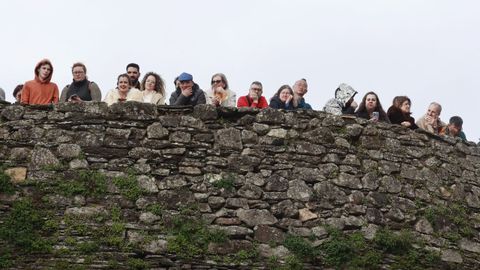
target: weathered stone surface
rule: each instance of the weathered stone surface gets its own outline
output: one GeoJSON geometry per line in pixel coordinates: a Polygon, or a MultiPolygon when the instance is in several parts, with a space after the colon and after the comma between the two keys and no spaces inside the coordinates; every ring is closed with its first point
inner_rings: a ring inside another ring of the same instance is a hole
{"type": "Polygon", "coordinates": [[[221,197],[212,196],[208,198],[208,203],[212,209],[218,209],[222,207],[225,203],[225,199],[222,197],[221,197]]]}
{"type": "Polygon", "coordinates": [[[313,189],[308,186],[304,181],[298,180],[294,180],[289,183],[289,187],[287,193],[288,197],[297,200],[306,202],[311,200],[310,199],[312,198],[313,194],[313,189]]]}
{"type": "Polygon", "coordinates": [[[168,137],[169,133],[168,129],[167,129],[160,123],[153,123],[153,124],[147,127],[147,137],[150,139],[162,139],[168,137]]]}
{"type": "Polygon", "coordinates": [[[254,227],[252,226],[263,225],[271,225],[276,224],[277,220],[268,210],[262,209],[263,210],[251,209],[246,210],[244,209],[238,209],[236,212],[237,216],[245,223],[249,226],[254,227]]]}
{"type": "Polygon", "coordinates": [[[13,167],[15,168],[11,168],[4,170],[5,174],[9,175],[12,182],[16,184],[24,182],[26,178],[27,172],[27,168],[23,167],[13,167]]]}
{"type": "Polygon", "coordinates": [[[104,207],[102,206],[87,206],[85,207],[77,207],[67,208],[65,212],[66,215],[82,216],[89,217],[94,217],[101,214],[105,214],[107,213],[104,207]]]}
{"type": "Polygon", "coordinates": [[[141,176],[137,177],[137,181],[140,187],[147,192],[151,193],[155,193],[159,191],[158,187],[157,187],[155,178],[146,176],[147,175],[139,175],[141,176]]]}
{"type": "Polygon", "coordinates": [[[433,228],[429,221],[423,218],[422,217],[415,225],[415,230],[421,233],[428,234],[432,234],[433,232],[433,228]]]}
{"type": "Polygon", "coordinates": [[[365,238],[369,240],[373,240],[375,237],[377,230],[378,232],[379,226],[372,224],[368,224],[367,226],[362,228],[362,232],[365,238]]]}
{"type": "MultiPolygon", "coordinates": [[[[258,251],[261,255],[276,256],[282,264],[291,254],[282,244],[286,234],[303,237],[317,247],[328,239],[327,227],[331,226],[347,233],[362,232],[366,239],[373,240],[377,231],[386,228],[394,232],[408,230],[425,245],[414,245],[417,250],[425,249],[441,252],[442,261],[435,264],[437,268],[477,268],[480,264],[480,244],[477,234],[480,224],[480,148],[476,145],[383,123],[375,123],[349,116],[334,116],[315,110],[290,111],[226,108],[216,108],[210,105],[192,106],[161,106],[132,103],[115,105],[61,104],[57,106],[29,106],[11,107],[23,111],[18,115],[5,117],[7,105],[0,103],[0,166],[16,185],[4,185],[9,194],[0,191],[0,216],[7,217],[19,199],[30,199],[38,210],[47,210],[46,219],[54,216],[59,229],[41,235],[58,237],[55,248],[74,248],[75,256],[56,252],[35,257],[25,254],[15,257],[15,269],[27,268],[33,264],[40,269],[56,267],[59,261],[73,261],[72,267],[80,266],[87,269],[105,268],[109,259],[117,260],[119,269],[128,269],[127,258],[143,258],[155,268],[217,269],[268,269],[264,260],[250,259],[239,262],[245,255],[258,251]],[[209,258],[218,254],[232,253],[224,261],[210,260],[199,256],[186,260],[168,248],[176,234],[168,229],[177,222],[193,222],[202,219],[206,228],[225,231],[228,240],[222,244],[211,244],[209,258]],[[459,241],[454,240],[458,230],[464,235],[464,226],[452,223],[452,217],[442,217],[430,224],[425,217],[430,209],[449,207],[453,209],[458,205],[465,209],[467,217],[460,217],[475,234],[459,241]],[[98,254],[82,254],[80,246],[73,246],[65,242],[89,243],[101,232],[119,232],[116,236],[99,238],[98,254]],[[101,173],[106,176],[107,190],[82,177],[76,175],[82,170],[101,173]],[[113,246],[102,243],[107,239],[124,242],[133,248],[119,253],[115,242],[113,246]],[[126,177],[134,182],[119,183],[114,177],[126,177]],[[16,178],[18,167],[21,177],[16,178]],[[281,245],[271,247],[265,243],[281,245]]],[[[302,265],[306,269],[316,269],[325,261],[320,257],[302,265]]],[[[389,269],[397,259],[389,256],[382,260],[379,269],[389,269]]]]}
{"type": "Polygon", "coordinates": [[[362,126],[358,124],[354,124],[346,126],[346,132],[349,137],[356,138],[360,136],[363,130],[363,126],[362,126]]]}
{"type": "Polygon", "coordinates": [[[274,248],[269,245],[265,244],[260,244],[259,247],[259,251],[260,251],[259,255],[264,258],[273,258],[271,257],[278,258],[284,258],[288,257],[291,253],[290,252],[287,248],[283,246],[279,246],[274,248]]]}
{"type": "Polygon", "coordinates": [[[173,189],[185,186],[188,184],[185,178],[185,177],[178,175],[172,175],[174,176],[169,176],[164,178],[160,180],[158,179],[156,180],[157,186],[160,190],[165,189],[173,189]]]}
{"type": "Polygon", "coordinates": [[[62,144],[58,146],[57,150],[58,156],[63,158],[70,159],[79,157],[81,154],[81,148],[79,145],[75,144],[62,144]]]}
{"type": "Polygon", "coordinates": [[[231,240],[221,243],[209,243],[208,247],[208,251],[209,253],[222,255],[229,254],[233,254],[238,252],[242,250],[249,250],[253,248],[253,244],[249,241],[243,240],[231,240]]]}
{"type": "Polygon", "coordinates": [[[220,218],[222,217],[215,219],[215,224],[220,225],[224,225],[228,226],[235,225],[241,225],[241,220],[237,218],[220,218]]]}
{"type": "Polygon", "coordinates": [[[275,124],[280,124],[284,122],[285,120],[285,114],[277,110],[269,108],[267,108],[258,113],[256,117],[256,121],[260,123],[275,124]]]}
{"type": "Polygon", "coordinates": [[[261,198],[263,193],[262,189],[256,186],[248,184],[247,184],[238,190],[238,195],[245,198],[250,199],[259,199],[261,198]]]}
{"type": "Polygon", "coordinates": [[[227,198],[226,201],[225,207],[234,209],[238,208],[249,209],[248,202],[248,200],[243,198],[227,198]]]}
{"type": "Polygon", "coordinates": [[[161,218],[161,217],[154,214],[150,212],[143,212],[145,213],[141,213],[139,219],[142,222],[148,224],[152,224],[162,219],[161,218]]]}
{"type": "Polygon", "coordinates": [[[262,187],[261,186],[265,185],[266,180],[265,179],[262,175],[263,174],[258,174],[249,172],[246,176],[246,183],[252,184],[258,186],[262,187]]]}
{"type": "Polygon", "coordinates": [[[272,206],[271,211],[275,216],[280,217],[288,217],[293,218],[297,216],[298,216],[299,211],[297,207],[295,206],[291,200],[284,200],[275,205],[272,206]]]}
{"type": "Polygon", "coordinates": [[[191,141],[191,137],[192,137],[190,133],[181,131],[175,131],[170,134],[169,139],[171,142],[178,143],[188,143],[191,141]]]}
{"type": "Polygon", "coordinates": [[[458,243],[459,248],[462,250],[473,252],[478,254],[479,252],[480,254],[480,243],[471,241],[467,239],[463,238],[465,239],[461,239],[458,243]]]}
{"type": "Polygon", "coordinates": [[[265,188],[266,191],[286,191],[289,187],[289,181],[285,178],[279,175],[274,174],[269,178],[268,179],[265,188]]]}
{"type": "Polygon", "coordinates": [[[27,148],[20,147],[16,148],[13,148],[10,152],[9,160],[22,161],[26,160],[30,157],[31,153],[31,150],[27,148]]]}
{"type": "Polygon", "coordinates": [[[303,222],[313,219],[319,218],[318,217],[318,215],[312,212],[308,209],[306,208],[304,208],[299,210],[299,219],[303,222]]]}
{"type": "Polygon", "coordinates": [[[30,163],[32,168],[35,169],[43,169],[51,167],[59,166],[60,164],[59,160],[56,157],[51,151],[45,148],[38,147],[33,150],[31,163],[30,163]]]}
{"type": "Polygon", "coordinates": [[[200,104],[196,106],[195,105],[193,115],[196,117],[201,119],[202,120],[212,120],[217,119],[218,115],[216,108],[213,106],[205,104],[200,104]]]}
{"type": "Polygon", "coordinates": [[[73,170],[83,169],[87,169],[88,168],[88,164],[87,160],[83,159],[75,159],[69,162],[69,168],[73,170]]]}
{"type": "Polygon", "coordinates": [[[243,144],[256,144],[258,141],[258,137],[257,133],[256,133],[252,131],[246,130],[242,130],[241,137],[242,135],[242,140],[243,144]]]}
{"type": "Polygon", "coordinates": [[[336,205],[341,205],[345,204],[348,200],[346,193],[336,186],[328,182],[322,182],[314,185],[315,194],[316,194],[318,198],[322,201],[327,201],[332,203],[336,205]]]}
{"type": "Polygon", "coordinates": [[[2,110],[1,115],[3,117],[10,121],[15,120],[21,120],[25,112],[23,106],[9,106],[2,110]]]}
{"type": "Polygon", "coordinates": [[[156,254],[162,254],[166,252],[167,250],[167,246],[168,242],[165,240],[161,239],[157,239],[149,242],[143,245],[142,248],[145,251],[149,253],[156,254]]]}
{"type": "Polygon", "coordinates": [[[215,135],[215,141],[217,146],[223,149],[230,149],[241,150],[243,147],[241,133],[241,131],[235,128],[228,128],[226,129],[218,130],[215,135]]]}
{"type": "Polygon", "coordinates": [[[253,129],[257,134],[261,135],[265,135],[270,130],[270,126],[265,124],[255,123],[253,125],[253,129]]]}
{"type": "Polygon", "coordinates": [[[360,179],[352,175],[344,173],[340,173],[338,177],[333,179],[333,183],[341,187],[345,187],[353,189],[360,189],[363,187],[361,182],[360,179]]]}
{"type": "Polygon", "coordinates": [[[268,132],[267,136],[269,136],[279,138],[286,138],[287,136],[287,130],[283,129],[272,129],[268,132]]]}
{"type": "Polygon", "coordinates": [[[262,243],[281,243],[284,241],[285,237],[285,233],[281,230],[280,229],[264,225],[260,225],[255,228],[254,233],[254,239],[259,242],[262,243]]]}
{"type": "Polygon", "coordinates": [[[457,263],[461,264],[462,262],[463,264],[463,259],[460,253],[460,252],[454,250],[448,249],[444,250],[442,250],[441,255],[442,262],[443,261],[457,263]]]}
{"type": "Polygon", "coordinates": [[[385,190],[390,193],[398,193],[401,191],[402,187],[402,183],[395,178],[390,176],[385,176],[380,179],[381,184],[384,189],[385,190]]]}
{"type": "Polygon", "coordinates": [[[319,168],[307,168],[295,167],[293,170],[293,175],[295,175],[298,180],[302,180],[309,183],[313,183],[322,181],[326,179],[326,178],[319,168]]]}

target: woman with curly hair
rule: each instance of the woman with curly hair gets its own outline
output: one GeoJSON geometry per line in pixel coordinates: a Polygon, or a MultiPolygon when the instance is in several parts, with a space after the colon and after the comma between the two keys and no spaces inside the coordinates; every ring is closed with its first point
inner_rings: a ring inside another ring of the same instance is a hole
{"type": "Polygon", "coordinates": [[[156,73],[152,72],[148,72],[143,78],[141,85],[142,92],[143,96],[143,102],[155,104],[160,105],[165,105],[165,84],[162,78],[156,73]]]}
{"type": "Polygon", "coordinates": [[[356,112],[356,116],[362,118],[375,122],[379,122],[378,121],[390,123],[390,122],[381,104],[377,94],[371,91],[371,92],[366,93],[361,102],[356,112]]]}

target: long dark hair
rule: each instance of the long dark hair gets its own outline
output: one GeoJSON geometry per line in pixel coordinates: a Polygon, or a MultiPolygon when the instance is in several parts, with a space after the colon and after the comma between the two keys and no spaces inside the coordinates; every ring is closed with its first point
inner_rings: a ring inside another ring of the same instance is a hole
{"type": "Polygon", "coordinates": [[[406,96],[397,96],[393,99],[392,106],[393,106],[399,110],[404,115],[409,115],[412,113],[410,112],[406,113],[401,110],[401,108],[402,104],[406,101],[408,101],[410,105],[412,104],[410,99],[406,96]]]}
{"type": "Polygon", "coordinates": [[[271,100],[275,98],[281,99],[280,98],[280,94],[284,89],[288,89],[291,95],[293,95],[293,89],[288,85],[282,85],[277,91],[274,96],[269,100],[271,100]]]}
{"type": "Polygon", "coordinates": [[[374,95],[376,98],[376,106],[373,110],[379,112],[379,120],[389,121],[387,115],[384,110],[379,99],[377,94],[375,92],[371,91],[367,93],[366,93],[362,99],[357,111],[357,114],[364,114],[368,115],[369,114],[366,108],[366,99],[368,95],[374,95]]]}

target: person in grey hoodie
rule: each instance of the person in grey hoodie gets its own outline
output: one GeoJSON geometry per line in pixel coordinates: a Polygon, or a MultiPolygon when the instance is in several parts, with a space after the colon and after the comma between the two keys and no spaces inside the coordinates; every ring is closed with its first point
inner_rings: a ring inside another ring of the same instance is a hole
{"type": "Polygon", "coordinates": [[[190,105],[194,106],[198,104],[206,104],[206,98],[204,93],[202,89],[200,89],[198,85],[194,83],[192,74],[185,73],[180,74],[178,78],[179,84],[179,88],[174,91],[171,95],[170,100],[170,105],[190,105]]]}
{"type": "Polygon", "coordinates": [[[354,100],[354,96],[358,93],[350,85],[343,83],[338,86],[338,87],[335,91],[335,98],[329,100],[324,107],[324,111],[335,115],[350,114],[354,114],[356,107],[357,109],[357,104],[354,100]]]}

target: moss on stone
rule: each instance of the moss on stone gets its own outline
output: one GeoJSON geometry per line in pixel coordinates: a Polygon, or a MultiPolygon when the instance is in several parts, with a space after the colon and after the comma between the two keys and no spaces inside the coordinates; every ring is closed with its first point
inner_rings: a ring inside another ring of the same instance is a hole
{"type": "Polygon", "coordinates": [[[21,253],[50,253],[52,249],[52,243],[46,238],[44,225],[46,220],[42,219],[47,215],[45,213],[34,206],[35,204],[29,199],[22,199],[15,202],[14,203],[12,208],[3,220],[3,224],[0,228],[0,240],[4,241],[7,244],[1,248],[8,252],[8,249],[19,251],[21,253]]]}
{"type": "Polygon", "coordinates": [[[127,263],[128,269],[135,270],[140,270],[147,269],[150,267],[149,263],[139,258],[129,258],[126,263],[127,263]]]}
{"type": "Polygon", "coordinates": [[[167,228],[169,233],[167,248],[168,251],[174,253],[183,258],[189,258],[206,255],[209,242],[210,243],[221,243],[227,240],[227,235],[222,231],[209,229],[205,223],[198,217],[196,218],[183,215],[178,216],[173,218],[171,225],[167,228]]]}
{"type": "Polygon", "coordinates": [[[113,178],[113,182],[118,189],[119,188],[121,195],[132,201],[136,201],[144,192],[144,191],[139,185],[134,174],[128,174],[127,176],[119,177],[113,178]]]}
{"type": "Polygon", "coordinates": [[[60,181],[56,188],[57,192],[66,196],[73,196],[77,195],[90,196],[96,198],[100,198],[106,194],[108,189],[106,176],[99,172],[86,170],[82,170],[77,173],[75,178],[71,179],[67,179],[60,181]]]}
{"type": "Polygon", "coordinates": [[[11,180],[10,176],[5,173],[3,167],[0,167],[0,194],[4,194],[11,195],[15,193],[15,187],[11,181],[11,180]]]}
{"type": "Polygon", "coordinates": [[[458,204],[451,204],[447,206],[436,206],[428,207],[425,211],[424,215],[427,220],[431,223],[433,228],[436,235],[443,237],[450,240],[450,241],[455,242],[464,237],[470,238],[474,236],[475,234],[472,223],[470,220],[470,214],[465,207],[458,204]]]}

